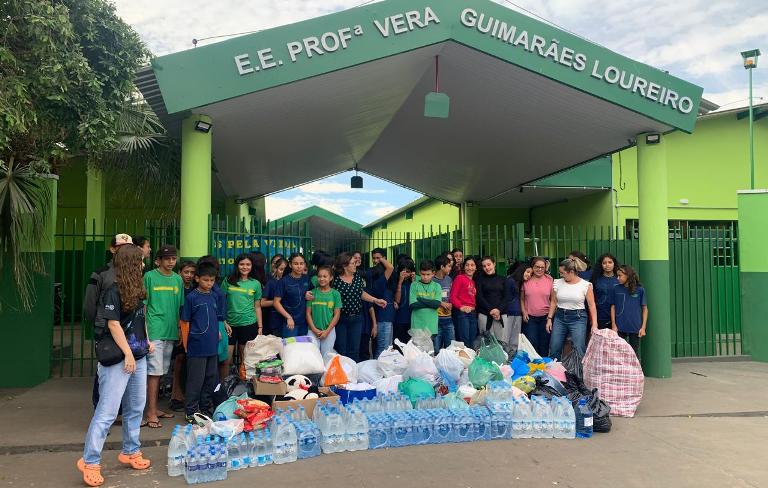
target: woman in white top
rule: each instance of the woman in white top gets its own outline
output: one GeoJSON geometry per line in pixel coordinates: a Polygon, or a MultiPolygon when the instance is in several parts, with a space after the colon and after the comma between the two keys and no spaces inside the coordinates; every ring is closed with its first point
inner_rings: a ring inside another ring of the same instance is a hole
{"type": "Polygon", "coordinates": [[[587,312],[585,308],[585,300],[588,306],[592,324],[597,324],[594,296],[591,283],[581,278],[578,273],[586,270],[586,263],[577,258],[568,258],[560,263],[561,273],[562,278],[554,281],[546,327],[547,331],[551,333],[549,356],[560,361],[563,345],[569,333],[574,346],[582,358],[585,354],[586,346],[587,312]]]}

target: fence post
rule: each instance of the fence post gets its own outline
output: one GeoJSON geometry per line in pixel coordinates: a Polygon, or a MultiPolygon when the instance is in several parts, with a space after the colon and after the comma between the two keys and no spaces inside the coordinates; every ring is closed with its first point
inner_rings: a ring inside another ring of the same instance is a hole
{"type": "Polygon", "coordinates": [[[514,235],[516,251],[516,259],[521,262],[525,261],[526,257],[525,246],[525,223],[516,223],[514,227],[514,235]]]}
{"type": "Polygon", "coordinates": [[[768,190],[746,190],[738,192],[738,239],[742,318],[742,351],[757,361],[768,362],[768,328],[765,321],[768,316],[768,302],[765,298],[765,291],[768,287],[768,261],[765,256],[765,246],[768,241],[768,230],[765,225],[765,216],[768,212],[768,190]]]}

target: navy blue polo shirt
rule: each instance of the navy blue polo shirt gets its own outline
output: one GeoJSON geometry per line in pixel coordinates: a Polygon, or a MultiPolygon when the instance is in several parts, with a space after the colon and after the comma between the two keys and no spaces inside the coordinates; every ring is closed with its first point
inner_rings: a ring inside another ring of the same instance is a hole
{"type": "Polygon", "coordinates": [[[618,280],[615,275],[610,277],[607,277],[602,275],[596,279],[593,289],[597,312],[597,319],[599,323],[603,323],[610,322],[610,310],[613,290],[614,286],[618,285],[618,280]]]}
{"type": "Polygon", "coordinates": [[[617,327],[620,332],[629,333],[638,333],[642,325],[642,307],[646,305],[646,299],[644,289],[638,286],[634,293],[630,294],[629,289],[623,285],[618,285],[613,288],[612,299],[612,303],[615,307],[615,314],[617,327]]]}

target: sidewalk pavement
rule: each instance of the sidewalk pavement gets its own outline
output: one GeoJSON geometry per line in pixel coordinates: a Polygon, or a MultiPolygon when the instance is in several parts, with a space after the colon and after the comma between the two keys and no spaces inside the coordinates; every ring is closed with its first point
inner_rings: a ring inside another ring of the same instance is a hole
{"type": "MultiPolygon", "coordinates": [[[[646,379],[644,399],[634,419],[613,418],[613,430],[607,434],[596,434],[592,439],[571,441],[530,439],[414,447],[323,456],[292,466],[276,466],[233,473],[217,487],[238,486],[258,480],[260,484],[308,483],[317,488],[342,486],[389,487],[397,484],[404,488],[453,487],[550,486],[707,487],[768,487],[768,465],[764,460],[765,439],[768,434],[768,364],[749,362],[704,362],[696,363],[675,363],[671,380],[646,379]]],[[[11,486],[77,486],[81,484],[73,463],[81,454],[84,434],[90,420],[90,379],[56,379],[1,402],[0,417],[3,433],[0,442],[0,481],[11,486]]],[[[120,447],[120,428],[112,428],[104,458],[105,486],[136,487],[152,484],[163,486],[183,486],[183,478],[169,479],[165,472],[165,448],[175,419],[165,419],[163,429],[142,429],[143,450],[156,464],[147,472],[135,472],[116,466],[115,458],[120,447]]]]}

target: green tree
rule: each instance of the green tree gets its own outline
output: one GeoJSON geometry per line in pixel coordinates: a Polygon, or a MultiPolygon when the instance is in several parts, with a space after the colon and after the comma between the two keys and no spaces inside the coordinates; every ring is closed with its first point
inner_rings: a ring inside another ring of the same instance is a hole
{"type": "Polygon", "coordinates": [[[30,273],[43,272],[34,255],[44,230],[44,219],[38,218],[50,212],[50,199],[39,176],[55,172],[71,158],[82,157],[93,165],[119,150],[126,139],[119,126],[127,108],[132,106],[135,89],[132,83],[134,72],[149,59],[149,53],[136,33],[117,16],[113,5],[104,0],[0,0],[0,272],[7,267],[11,267],[22,306],[29,309],[33,303],[30,273]]]}

